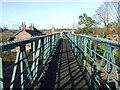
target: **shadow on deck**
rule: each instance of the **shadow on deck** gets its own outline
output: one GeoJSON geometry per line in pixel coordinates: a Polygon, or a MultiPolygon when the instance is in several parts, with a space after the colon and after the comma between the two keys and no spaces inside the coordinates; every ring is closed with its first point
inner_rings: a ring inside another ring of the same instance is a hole
{"type": "Polygon", "coordinates": [[[59,44],[58,46],[49,59],[47,63],[47,66],[45,70],[45,74],[38,83],[36,87],[36,89],[45,88],[61,88],[59,89],[68,88],[78,88],[80,89],[89,88],[88,82],[87,82],[86,77],[83,72],[82,74],[82,69],[81,67],[77,61],[73,53],[69,43],[67,39],[61,39],[59,44]]]}

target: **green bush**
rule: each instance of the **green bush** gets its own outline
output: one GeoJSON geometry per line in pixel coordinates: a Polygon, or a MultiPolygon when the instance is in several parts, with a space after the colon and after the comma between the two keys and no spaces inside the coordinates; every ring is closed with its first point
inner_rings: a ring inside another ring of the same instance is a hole
{"type": "Polygon", "coordinates": [[[14,52],[8,51],[6,51],[2,53],[3,61],[15,61],[16,57],[16,53],[14,52]]]}
{"type": "Polygon", "coordinates": [[[115,49],[114,51],[115,55],[115,59],[118,66],[119,65],[120,67],[120,49],[115,49]]]}
{"type": "MultiPolygon", "coordinates": [[[[11,61],[9,62],[14,61],[16,60],[16,55],[17,53],[16,52],[6,51],[2,53],[3,61],[11,61]]],[[[32,61],[32,57],[33,59],[32,55],[27,58],[29,59],[27,60],[32,61]]],[[[31,53],[29,52],[27,52],[27,55],[31,53]]]]}

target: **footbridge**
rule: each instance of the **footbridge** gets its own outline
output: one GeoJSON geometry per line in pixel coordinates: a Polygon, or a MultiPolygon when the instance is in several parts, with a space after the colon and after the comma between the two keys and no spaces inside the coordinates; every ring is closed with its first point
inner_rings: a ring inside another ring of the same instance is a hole
{"type": "Polygon", "coordinates": [[[88,36],[64,32],[64,33],[61,38],[59,33],[48,35],[38,36],[15,41],[5,42],[0,43],[0,54],[1,52],[0,59],[0,89],[14,89],[18,88],[25,89],[30,88],[35,89],[48,88],[52,88],[61,89],[68,88],[73,89],[71,88],[86,89],[101,89],[120,90],[120,68],[118,63],[116,62],[120,59],[116,57],[117,51],[120,51],[120,44],[119,42],[110,40],[88,36]],[[4,58],[3,53],[8,52],[12,52],[12,49],[16,49],[18,51],[11,55],[15,56],[15,60],[11,61],[5,61],[4,58]],[[30,45],[32,49],[28,50],[26,49],[26,45],[30,45]]]}

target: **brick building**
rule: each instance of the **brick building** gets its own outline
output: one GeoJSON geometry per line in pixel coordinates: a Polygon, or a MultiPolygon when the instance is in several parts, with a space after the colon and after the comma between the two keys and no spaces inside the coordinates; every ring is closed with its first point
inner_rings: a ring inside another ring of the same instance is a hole
{"type": "Polygon", "coordinates": [[[120,33],[118,29],[114,28],[110,28],[109,30],[109,34],[110,40],[119,41],[120,41],[120,33]]]}
{"type": "MultiPolygon", "coordinates": [[[[18,40],[27,38],[37,36],[39,36],[43,34],[38,30],[35,28],[33,24],[28,28],[27,29],[25,23],[22,23],[22,24],[19,31],[15,34],[15,40],[18,40]]],[[[31,43],[30,43],[26,45],[26,50],[30,50],[31,48],[31,43]]],[[[11,51],[16,51],[16,49],[15,49],[11,51]]]]}

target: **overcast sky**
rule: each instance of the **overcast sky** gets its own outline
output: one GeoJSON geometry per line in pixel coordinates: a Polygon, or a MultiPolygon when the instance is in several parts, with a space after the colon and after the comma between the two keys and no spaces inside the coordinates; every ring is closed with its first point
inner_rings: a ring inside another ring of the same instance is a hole
{"type": "MultiPolygon", "coordinates": [[[[58,28],[72,28],[72,24],[75,22],[76,23],[78,22],[78,18],[80,14],[86,13],[87,15],[92,17],[95,13],[95,9],[96,11],[98,8],[103,2],[98,0],[94,1],[86,1],[88,0],[77,2],[69,2],[71,1],[63,2],[47,2],[49,1],[43,2],[14,2],[14,0],[13,0],[10,2],[3,0],[5,2],[2,2],[2,20],[1,25],[2,27],[6,27],[10,29],[18,29],[22,22],[26,22],[27,27],[29,27],[30,23],[34,23],[35,27],[39,29],[49,29],[53,27],[58,28]]],[[[26,1],[28,0],[24,0],[26,1]]]]}

